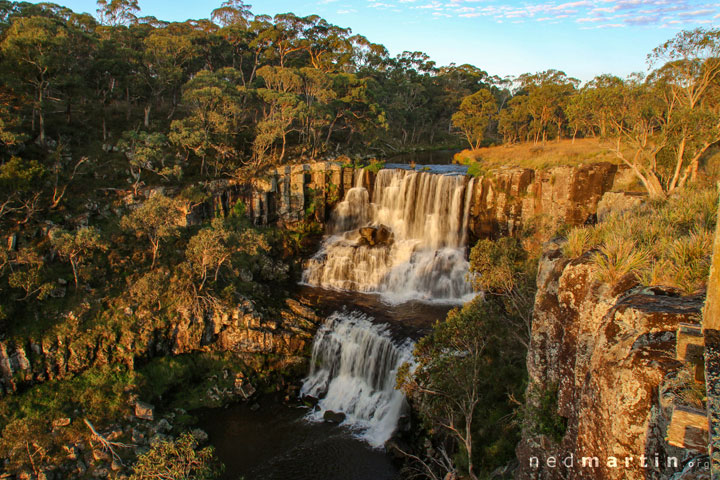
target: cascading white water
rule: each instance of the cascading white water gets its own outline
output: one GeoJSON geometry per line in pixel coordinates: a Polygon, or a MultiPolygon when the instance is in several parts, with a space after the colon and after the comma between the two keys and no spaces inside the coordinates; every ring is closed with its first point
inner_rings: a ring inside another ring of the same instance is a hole
{"type": "Polygon", "coordinates": [[[386,325],[373,323],[370,318],[360,312],[336,312],[328,317],[316,334],[312,354],[311,370],[302,387],[301,394],[322,397],[318,403],[319,409],[310,414],[311,419],[321,420],[326,410],[346,413],[344,424],[357,430],[362,438],[375,447],[381,447],[392,436],[405,404],[403,393],[395,388],[397,371],[401,364],[412,361],[412,341],[401,345],[394,343],[386,325]]]}
{"type": "Polygon", "coordinates": [[[333,211],[328,227],[330,233],[319,252],[312,258],[303,274],[303,283],[331,289],[378,293],[388,302],[397,304],[410,300],[419,300],[447,303],[461,303],[473,298],[472,290],[467,280],[468,264],[466,257],[467,230],[473,182],[462,175],[444,175],[398,169],[385,169],[378,172],[374,185],[372,202],[362,182],[364,171],[356,173],[355,185],[333,211]],[[393,236],[373,245],[361,233],[362,227],[386,228],[393,236]]]}

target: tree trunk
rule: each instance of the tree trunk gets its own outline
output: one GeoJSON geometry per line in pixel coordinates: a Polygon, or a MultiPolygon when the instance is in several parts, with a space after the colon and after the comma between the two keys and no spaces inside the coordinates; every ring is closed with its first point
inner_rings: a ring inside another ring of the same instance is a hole
{"type": "Polygon", "coordinates": [[[76,262],[75,261],[71,259],[71,264],[73,272],[75,285],[75,288],[77,291],[79,282],[78,279],[76,262]]]}
{"type": "Polygon", "coordinates": [[[150,115],[152,106],[149,103],[144,109],[144,124],[145,128],[149,128],[150,115]]]}
{"type": "Polygon", "coordinates": [[[45,143],[45,127],[43,109],[43,92],[41,87],[38,92],[38,109],[37,107],[38,115],[38,124],[39,130],[40,142],[43,146],[45,143]]]}

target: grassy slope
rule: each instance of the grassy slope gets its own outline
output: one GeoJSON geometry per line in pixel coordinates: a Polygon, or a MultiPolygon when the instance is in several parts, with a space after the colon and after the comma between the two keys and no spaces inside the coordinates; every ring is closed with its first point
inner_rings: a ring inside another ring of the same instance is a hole
{"type": "Polygon", "coordinates": [[[611,149],[603,145],[596,139],[588,139],[550,141],[543,144],[525,143],[487,147],[474,150],[464,150],[455,156],[457,162],[467,164],[480,163],[484,170],[506,166],[511,167],[520,167],[536,169],[544,169],[562,165],[574,165],[607,161],[615,163],[620,162],[611,149]]]}

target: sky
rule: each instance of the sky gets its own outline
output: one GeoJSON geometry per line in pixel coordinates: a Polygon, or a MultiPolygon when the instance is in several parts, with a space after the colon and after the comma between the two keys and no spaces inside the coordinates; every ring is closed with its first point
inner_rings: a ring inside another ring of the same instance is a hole
{"type": "MultiPolygon", "coordinates": [[[[353,33],[363,35],[373,42],[385,45],[393,56],[406,50],[425,52],[439,65],[468,63],[500,77],[555,68],[584,81],[604,72],[623,76],[635,72],[647,72],[646,56],[654,48],[684,29],[717,27],[720,23],[720,2],[704,0],[510,0],[247,0],[254,14],[273,14],[291,12],[301,16],[317,14],[334,24],[352,29],[353,33]]],[[[170,21],[205,18],[223,1],[172,0],[138,0],[143,14],[170,21]]],[[[96,3],[92,0],[54,0],[78,12],[96,13],[96,3]]]]}

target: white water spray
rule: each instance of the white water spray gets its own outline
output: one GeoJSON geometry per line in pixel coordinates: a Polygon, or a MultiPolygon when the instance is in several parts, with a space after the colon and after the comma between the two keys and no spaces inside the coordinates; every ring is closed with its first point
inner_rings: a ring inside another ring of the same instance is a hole
{"type": "Polygon", "coordinates": [[[374,447],[382,447],[394,432],[405,405],[404,394],[395,388],[397,371],[403,363],[412,361],[412,342],[408,341],[400,346],[391,339],[387,325],[373,323],[369,317],[358,312],[334,312],[316,334],[313,347],[311,370],[302,387],[301,394],[322,397],[318,403],[319,409],[310,414],[311,419],[322,420],[324,412],[328,410],[346,413],[346,418],[343,424],[357,430],[360,436],[374,447]]]}
{"type": "Polygon", "coordinates": [[[303,274],[303,283],[331,289],[381,294],[386,302],[397,304],[412,300],[446,303],[460,303],[470,300],[474,294],[466,277],[469,267],[466,257],[467,234],[473,181],[461,175],[443,175],[397,169],[384,169],[377,173],[374,185],[372,202],[362,181],[365,171],[356,172],[355,185],[333,211],[328,230],[331,234],[324,242],[319,252],[312,258],[303,274]],[[382,225],[392,232],[392,239],[370,246],[359,232],[362,227],[380,228],[382,225]]]}

